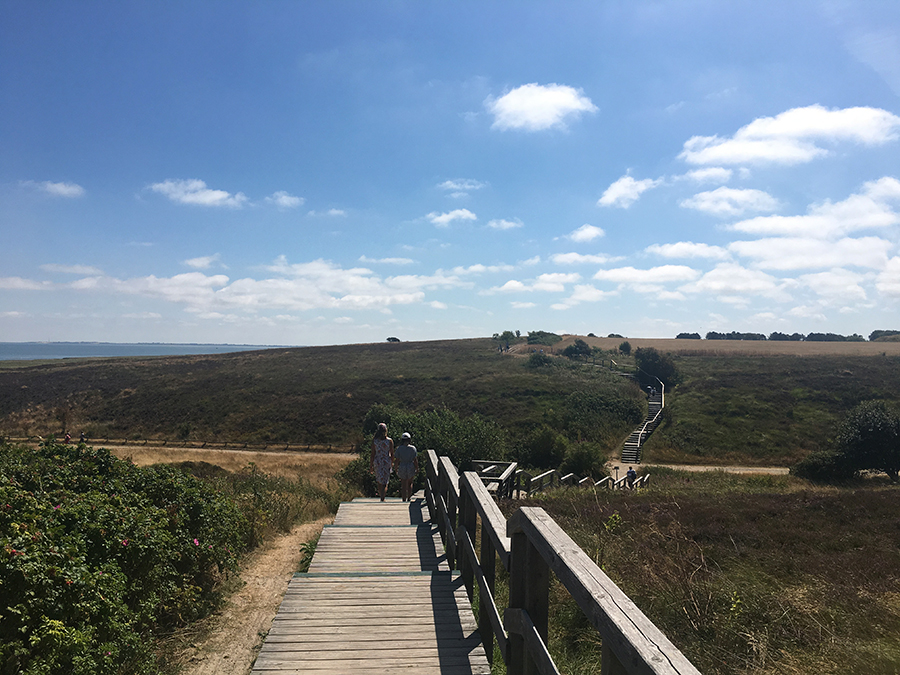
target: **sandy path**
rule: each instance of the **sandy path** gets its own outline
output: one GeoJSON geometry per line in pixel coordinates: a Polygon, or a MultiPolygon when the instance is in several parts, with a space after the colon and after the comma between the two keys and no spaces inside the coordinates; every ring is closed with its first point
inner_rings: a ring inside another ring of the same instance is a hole
{"type": "Polygon", "coordinates": [[[249,555],[240,574],[245,585],[229,599],[225,607],[210,618],[205,638],[196,641],[183,654],[181,660],[186,663],[180,675],[245,675],[249,673],[264,636],[268,632],[291,578],[297,567],[301,557],[300,545],[320,532],[323,525],[332,522],[333,515],[314,522],[297,526],[288,534],[279,537],[263,548],[249,555]]]}

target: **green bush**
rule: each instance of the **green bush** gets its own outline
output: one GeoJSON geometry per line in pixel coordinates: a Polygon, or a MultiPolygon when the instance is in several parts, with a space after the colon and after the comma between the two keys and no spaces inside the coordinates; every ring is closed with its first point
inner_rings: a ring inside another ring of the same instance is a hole
{"type": "Polygon", "coordinates": [[[0,445],[0,651],[0,671],[12,673],[142,673],[156,670],[151,651],[152,637],[208,613],[215,603],[217,583],[225,572],[236,570],[237,557],[247,546],[248,526],[239,509],[207,484],[172,467],[140,468],[112,456],[108,451],[49,442],[36,450],[22,446],[0,445]]]}

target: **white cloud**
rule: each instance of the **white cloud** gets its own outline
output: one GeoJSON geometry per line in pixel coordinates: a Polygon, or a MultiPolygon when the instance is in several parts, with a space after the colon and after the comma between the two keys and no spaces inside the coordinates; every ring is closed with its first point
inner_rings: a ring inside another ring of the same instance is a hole
{"type": "Polygon", "coordinates": [[[490,228],[501,230],[508,230],[523,227],[523,222],[518,219],[511,220],[501,219],[492,219],[487,224],[490,228]]]}
{"type": "Polygon", "coordinates": [[[721,138],[717,136],[695,136],[684,143],[684,151],[678,156],[691,164],[712,164],[723,165],[766,163],[795,164],[808,162],[829,153],[816,142],[850,141],[868,145],[880,145],[897,139],[900,128],[900,118],[882,109],[863,107],[829,110],[819,104],[806,107],[790,109],[774,117],[762,117],[739,129],[732,138],[721,138]]]}
{"type": "Polygon", "coordinates": [[[788,316],[796,317],[806,319],[812,319],[820,321],[826,321],[827,319],[826,315],[822,312],[820,307],[802,306],[798,306],[791,309],[787,312],[788,316]]]}
{"type": "Polygon", "coordinates": [[[326,211],[320,211],[312,210],[307,213],[307,216],[312,217],[341,217],[346,216],[346,211],[341,209],[333,208],[326,211]]]}
{"type": "Polygon", "coordinates": [[[623,284],[655,284],[671,282],[682,282],[694,279],[699,275],[698,271],[686,266],[676,265],[664,265],[643,270],[628,266],[624,267],[606,270],[600,270],[594,275],[594,279],[623,284]]]}
{"type": "Polygon", "coordinates": [[[552,309],[561,310],[570,308],[584,302],[597,302],[618,294],[617,291],[602,291],[589,284],[579,284],[574,287],[572,295],[563,301],[555,304],[551,306],[552,309]]]}
{"type": "Polygon", "coordinates": [[[80,265],[43,264],[39,268],[47,272],[56,273],[82,275],[102,275],[102,271],[92,266],[80,265]]]}
{"type": "Polygon", "coordinates": [[[877,269],[883,269],[888,261],[888,253],[894,247],[891,241],[875,237],[844,238],[834,242],[819,239],[787,237],[783,238],[767,238],[751,241],[739,241],[729,244],[728,249],[740,256],[753,259],[755,267],[774,270],[788,270],[853,266],[877,269]]]}
{"type": "Polygon", "coordinates": [[[221,207],[240,208],[247,202],[247,198],[243,193],[231,194],[223,190],[215,190],[208,188],[204,181],[197,179],[178,180],[171,179],[150,185],[150,189],[169,198],[176,203],[214,207],[221,207]]]}
{"type": "Polygon", "coordinates": [[[780,205],[778,201],[766,192],[754,189],[736,189],[724,187],[720,187],[712,191],[702,192],[680,202],[680,206],[693,209],[720,216],[739,216],[749,211],[764,212],[771,212],[777,210],[780,205]]]}
{"type": "Polygon", "coordinates": [[[764,272],[757,270],[751,270],[734,263],[722,263],[696,281],[682,286],[679,290],[688,293],[704,293],[718,295],[720,300],[739,303],[744,302],[743,296],[754,295],[769,297],[779,299],[785,299],[784,282],[764,272]]]}
{"type": "Polygon", "coordinates": [[[291,195],[284,191],[278,191],[266,198],[266,202],[275,205],[280,208],[284,209],[295,208],[301,206],[305,202],[304,198],[291,195]]]}
{"type": "Polygon", "coordinates": [[[538,264],[541,262],[541,257],[538,255],[520,262],[520,264],[524,266],[530,266],[538,264]]]}
{"type": "MultiPolygon", "coordinates": [[[[888,261],[888,263],[876,279],[876,288],[882,294],[894,298],[900,298],[900,257],[895,256],[888,261]]],[[[0,280],[0,287],[2,287],[2,280],[0,280]]]]}
{"type": "Polygon", "coordinates": [[[828,271],[812,274],[802,275],[798,280],[802,284],[808,287],[825,301],[834,304],[842,304],[862,302],[867,300],[866,292],[860,284],[865,280],[864,276],[844,269],[836,268],[828,271]]]}
{"type": "Polygon", "coordinates": [[[571,252],[572,253],[556,254],[550,256],[550,260],[554,263],[560,265],[587,264],[605,264],[620,259],[617,257],[613,257],[602,254],[582,254],[571,252]]]}
{"type": "Polygon", "coordinates": [[[861,229],[880,228],[900,224],[900,216],[889,203],[900,200],[900,181],[891,177],[884,177],[879,180],[865,183],[861,192],[852,195],[842,202],[833,203],[829,201],[810,206],[806,215],[798,216],[763,216],[734,223],[729,229],[754,234],[765,234],[823,238],[841,236],[861,229]]]}
{"type": "Polygon", "coordinates": [[[525,309],[532,308],[536,306],[536,304],[532,302],[512,302],[511,305],[514,309],[525,309]]]}
{"type": "Polygon", "coordinates": [[[732,178],[733,170],[721,167],[709,167],[693,170],[688,172],[682,176],[676,177],[679,179],[687,179],[699,183],[717,183],[721,184],[726,183],[732,178]]]}
{"type": "Polygon", "coordinates": [[[559,84],[542,85],[530,83],[512,90],[497,99],[489,98],[485,101],[485,106],[494,116],[493,128],[501,130],[512,130],[538,131],[556,127],[564,127],[566,119],[577,118],[584,112],[593,112],[597,110],[589,98],[584,95],[582,90],[559,84]]]}
{"type": "Polygon", "coordinates": [[[121,318],[140,320],[157,320],[162,318],[161,314],[154,312],[139,312],[137,313],[133,313],[123,314],[121,318]]]}
{"type": "Polygon", "coordinates": [[[21,185],[39,190],[53,196],[67,198],[78,198],[83,196],[87,193],[84,188],[78,184],[66,182],[57,182],[45,181],[41,182],[33,181],[21,181],[21,185]]]}
{"type": "Polygon", "coordinates": [[[576,273],[546,273],[538,276],[533,285],[533,289],[537,291],[556,292],[564,292],[566,284],[574,283],[580,280],[581,276],[576,273]]]}
{"type": "Polygon", "coordinates": [[[359,257],[359,262],[365,263],[378,264],[403,265],[413,264],[415,261],[409,258],[397,257],[390,257],[378,259],[374,259],[363,255],[359,257]]]}
{"type": "Polygon", "coordinates": [[[717,259],[724,259],[729,257],[727,250],[718,246],[715,246],[702,243],[686,242],[678,242],[673,244],[655,244],[650,246],[645,249],[646,252],[668,258],[694,258],[717,259]]]}
{"type": "Polygon", "coordinates": [[[208,269],[220,261],[220,254],[214,254],[216,255],[198,257],[190,259],[184,261],[184,264],[195,269],[208,269]]]}
{"type": "Polygon", "coordinates": [[[477,220],[477,216],[472,212],[467,209],[456,209],[446,213],[442,213],[434,212],[427,214],[426,218],[433,224],[438,227],[448,227],[453,221],[462,220],[477,220]]]}
{"type": "Polygon", "coordinates": [[[435,309],[444,310],[448,308],[448,304],[438,301],[433,301],[429,303],[429,306],[435,309]]]}
{"type": "Polygon", "coordinates": [[[482,189],[488,185],[487,183],[471,179],[453,179],[451,180],[447,180],[437,185],[438,188],[443,190],[450,191],[457,193],[465,193],[471,191],[482,189]]]}
{"type": "Polygon", "coordinates": [[[48,282],[40,282],[18,277],[0,277],[0,289],[7,290],[48,290],[52,288],[52,284],[48,282]]]}
{"type": "Polygon", "coordinates": [[[645,179],[638,181],[626,174],[609,186],[597,202],[597,206],[628,208],[639,199],[642,193],[657,186],[662,183],[662,179],[645,179]]]}
{"type": "Polygon", "coordinates": [[[474,264],[465,268],[461,266],[453,268],[452,274],[462,276],[473,274],[493,273],[502,272],[508,272],[513,270],[515,266],[509,265],[500,265],[488,266],[481,264],[474,264]]]}
{"type": "Polygon", "coordinates": [[[530,289],[522,282],[517,280],[509,280],[501,286],[490,289],[490,291],[497,292],[522,292],[530,289]]]}
{"type": "Polygon", "coordinates": [[[573,241],[580,242],[589,242],[601,237],[605,236],[605,232],[602,228],[588,224],[584,224],[570,233],[567,238],[573,241]]]}

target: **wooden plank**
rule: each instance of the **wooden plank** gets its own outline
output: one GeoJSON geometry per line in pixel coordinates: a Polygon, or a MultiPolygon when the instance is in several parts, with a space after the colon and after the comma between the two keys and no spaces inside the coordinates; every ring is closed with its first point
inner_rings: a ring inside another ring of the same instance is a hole
{"type": "Polygon", "coordinates": [[[399,674],[489,675],[490,669],[466,592],[458,574],[450,573],[437,528],[428,521],[424,501],[355,501],[341,505],[334,524],[323,529],[309,573],[294,575],[253,669],[252,673],[302,673],[309,675],[399,674]]]}

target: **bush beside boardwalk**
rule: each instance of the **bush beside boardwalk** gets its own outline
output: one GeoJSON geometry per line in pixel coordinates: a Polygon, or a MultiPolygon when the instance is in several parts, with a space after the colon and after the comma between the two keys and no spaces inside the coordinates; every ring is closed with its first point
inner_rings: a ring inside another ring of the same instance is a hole
{"type": "Polygon", "coordinates": [[[155,639],[208,614],[218,603],[223,579],[236,571],[242,553],[276,530],[288,528],[299,518],[333,510],[340,498],[297,482],[270,478],[250,467],[242,476],[216,471],[208,465],[187,467],[211,477],[205,481],[173,466],[136,467],[102,449],[49,442],[37,448],[0,444],[0,628],[0,672],[45,674],[156,673],[155,639]]]}

